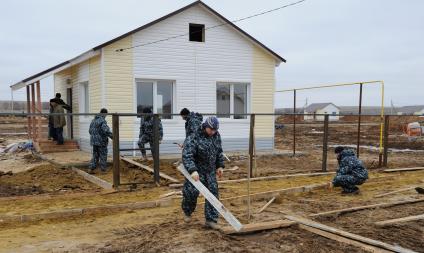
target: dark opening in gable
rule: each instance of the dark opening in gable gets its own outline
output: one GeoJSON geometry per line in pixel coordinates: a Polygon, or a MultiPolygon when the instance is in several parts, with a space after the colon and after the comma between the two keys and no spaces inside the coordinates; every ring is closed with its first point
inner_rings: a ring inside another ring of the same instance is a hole
{"type": "Polygon", "coordinates": [[[205,42],[205,25],[203,24],[189,24],[189,39],[190,41],[201,42],[205,42]]]}

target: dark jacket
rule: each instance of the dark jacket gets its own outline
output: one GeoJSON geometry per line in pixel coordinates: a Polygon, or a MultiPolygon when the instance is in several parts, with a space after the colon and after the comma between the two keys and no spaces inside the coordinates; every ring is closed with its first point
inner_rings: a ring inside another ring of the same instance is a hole
{"type": "Polygon", "coordinates": [[[193,133],[197,131],[200,127],[203,121],[203,117],[201,114],[193,112],[190,112],[190,113],[187,117],[185,124],[186,138],[193,133]]]}
{"type": "Polygon", "coordinates": [[[216,169],[220,167],[224,168],[223,149],[222,150],[221,138],[219,132],[212,136],[208,136],[205,131],[201,126],[197,131],[186,138],[184,145],[182,156],[183,165],[187,169],[190,174],[196,171],[200,174],[214,173],[216,169]]]}
{"type": "Polygon", "coordinates": [[[108,137],[112,139],[112,133],[105,119],[105,115],[97,115],[92,121],[90,125],[89,131],[90,137],[90,145],[95,146],[107,146],[108,144],[108,137]]]}
{"type": "MultiPolygon", "coordinates": [[[[153,133],[154,119],[152,116],[148,115],[145,116],[140,118],[140,125],[139,138],[143,138],[144,140],[148,142],[153,141],[153,133]]],[[[163,136],[163,129],[162,124],[160,118],[159,121],[159,140],[162,140],[163,136]]]]}
{"type": "MultiPolygon", "coordinates": [[[[53,127],[56,128],[61,128],[65,126],[66,124],[65,116],[63,115],[54,115],[53,117],[52,115],[53,121],[53,127]]],[[[58,113],[62,114],[64,113],[64,109],[63,109],[62,105],[57,104],[53,109],[53,113],[58,113]]]]}
{"type": "Polygon", "coordinates": [[[360,179],[364,180],[368,179],[368,174],[367,170],[363,164],[363,162],[357,158],[355,152],[351,149],[345,149],[340,153],[339,162],[339,167],[337,171],[338,176],[339,175],[352,175],[360,179]]]}

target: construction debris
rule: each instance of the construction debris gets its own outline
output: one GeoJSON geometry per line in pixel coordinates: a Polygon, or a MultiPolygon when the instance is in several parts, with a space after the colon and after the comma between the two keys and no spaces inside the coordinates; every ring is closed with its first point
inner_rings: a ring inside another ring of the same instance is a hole
{"type": "Polygon", "coordinates": [[[375,198],[378,198],[390,195],[396,194],[402,192],[413,190],[417,188],[420,188],[418,187],[412,186],[414,187],[409,187],[402,189],[401,189],[394,191],[382,194],[376,195],[375,198]]]}
{"type": "Polygon", "coordinates": [[[270,205],[275,201],[276,197],[274,197],[266,203],[257,213],[258,214],[262,212],[270,205]]]}
{"type": "Polygon", "coordinates": [[[274,221],[262,222],[257,223],[245,224],[240,231],[235,231],[234,228],[230,227],[225,227],[221,229],[222,232],[226,234],[244,234],[251,233],[259,231],[274,229],[292,226],[293,225],[297,223],[295,222],[294,222],[286,220],[278,220],[274,221]]]}
{"type": "MultiPolygon", "coordinates": [[[[154,173],[154,170],[151,168],[147,166],[134,161],[131,159],[123,157],[120,157],[121,160],[139,167],[152,173],[154,173]]],[[[161,172],[160,171],[159,176],[172,182],[177,183],[180,181],[176,179],[161,172]]]]}
{"type": "Polygon", "coordinates": [[[401,223],[412,221],[420,220],[424,220],[424,214],[419,215],[411,216],[401,218],[393,219],[377,222],[375,222],[375,225],[378,226],[386,226],[401,223]]]}
{"type": "Polygon", "coordinates": [[[287,219],[304,225],[310,227],[325,231],[331,233],[347,238],[354,240],[359,241],[366,244],[377,247],[387,250],[395,252],[407,253],[411,253],[415,251],[392,245],[379,241],[358,235],[351,233],[335,228],[310,220],[300,217],[288,215],[287,214],[286,219],[287,219]]]}
{"type": "Polygon", "coordinates": [[[424,170],[424,167],[415,167],[411,168],[406,168],[390,169],[386,169],[382,171],[384,172],[396,172],[411,171],[424,170]]]}

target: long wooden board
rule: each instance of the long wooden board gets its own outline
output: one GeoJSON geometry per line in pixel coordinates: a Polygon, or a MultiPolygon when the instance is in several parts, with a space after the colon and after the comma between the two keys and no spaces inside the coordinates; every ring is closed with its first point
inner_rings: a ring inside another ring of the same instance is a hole
{"type": "Polygon", "coordinates": [[[286,220],[278,220],[274,221],[262,222],[257,223],[245,224],[240,231],[235,231],[234,228],[230,227],[225,227],[221,229],[222,232],[226,234],[242,234],[251,233],[259,231],[274,229],[292,226],[293,225],[297,223],[295,222],[294,222],[286,220]]]}
{"type": "Polygon", "coordinates": [[[353,207],[344,209],[340,209],[329,211],[313,214],[309,215],[309,217],[325,216],[332,215],[337,215],[368,209],[389,207],[399,205],[410,204],[414,203],[423,202],[424,198],[420,198],[422,199],[417,199],[404,201],[400,201],[383,203],[369,205],[353,207]]]}
{"type": "Polygon", "coordinates": [[[188,172],[184,167],[182,164],[178,166],[178,169],[191,184],[197,189],[199,190],[199,191],[205,198],[224,218],[236,231],[240,231],[241,230],[243,226],[233,214],[227,209],[224,206],[200,181],[194,181],[190,174],[188,172]]]}
{"type": "Polygon", "coordinates": [[[395,172],[410,171],[424,170],[424,167],[414,167],[410,168],[406,168],[390,169],[386,169],[382,171],[384,172],[395,172]]]}
{"type": "MultiPolygon", "coordinates": [[[[131,159],[123,157],[120,157],[120,159],[124,161],[139,167],[148,171],[152,173],[154,173],[154,170],[151,168],[145,165],[139,163],[131,159]]],[[[170,181],[174,183],[178,183],[180,181],[176,179],[161,172],[160,171],[159,176],[170,181]]]]}
{"type": "Polygon", "coordinates": [[[382,194],[381,194],[374,196],[374,198],[378,198],[390,195],[396,194],[402,192],[413,190],[415,190],[416,186],[412,187],[410,187],[397,190],[389,192],[382,194]]]}
{"type": "Polygon", "coordinates": [[[72,170],[81,176],[86,180],[103,188],[109,190],[113,189],[113,185],[110,183],[106,181],[95,176],[89,174],[84,171],[74,167],[72,167],[72,170]]]}
{"type": "Polygon", "coordinates": [[[297,222],[306,226],[312,227],[318,229],[354,240],[358,241],[377,247],[395,252],[404,253],[411,253],[416,252],[399,246],[396,246],[389,244],[376,240],[365,237],[348,232],[332,227],[300,217],[288,215],[284,217],[289,220],[297,222]]]}
{"type": "Polygon", "coordinates": [[[335,234],[311,227],[301,224],[299,224],[299,228],[307,231],[327,238],[333,240],[350,245],[358,247],[368,252],[384,253],[393,252],[379,248],[354,240],[335,234]]]}
{"type": "Polygon", "coordinates": [[[257,213],[258,214],[262,212],[270,205],[275,201],[276,197],[274,197],[266,203],[257,213]]]}
{"type": "Polygon", "coordinates": [[[423,220],[424,218],[424,214],[419,215],[411,216],[401,218],[393,219],[377,222],[373,223],[377,226],[385,226],[400,223],[406,222],[419,220],[423,220]]]}
{"type": "MultiPolygon", "coordinates": [[[[280,175],[264,177],[255,177],[250,179],[252,182],[255,181],[262,181],[275,180],[287,178],[298,177],[314,177],[319,176],[332,175],[336,173],[334,172],[322,172],[318,173],[304,173],[298,174],[280,175]]],[[[249,179],[246,178],[244,178],[240,179],[226,180],[218,181],[219,184],[230,183],[234,183],[245,182],[249,179]]]]}

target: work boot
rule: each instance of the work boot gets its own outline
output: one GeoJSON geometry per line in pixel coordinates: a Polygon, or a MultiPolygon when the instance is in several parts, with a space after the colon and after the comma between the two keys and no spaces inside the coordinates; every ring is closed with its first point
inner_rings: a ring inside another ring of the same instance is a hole
{"type": "Polygon", "coordinates": [[[357,188],[351,191],[348,191],[344,190],[340,193],[343,195],[358,195],[360,193],[359,188],[357,188]]]}
{"type": "Polygon", "coordinates": [[[192,219],[191,216],[187,215],[184,215],[184,222],[186,223],[190,223],[192,219]]]}
{"type": "Polygon", "coordinates": [[[416,193],[423,194],[424,194],[424,188],[420,187],[416,187],[415,190],[418,192],[416,193]]]}
{"type": "Polygon", "coordinates": [[[206,221],[205,226],[211,229],[216,230],[220,230],[220,226],[216,223],[218,222],[210,221],[206,221]]]}

